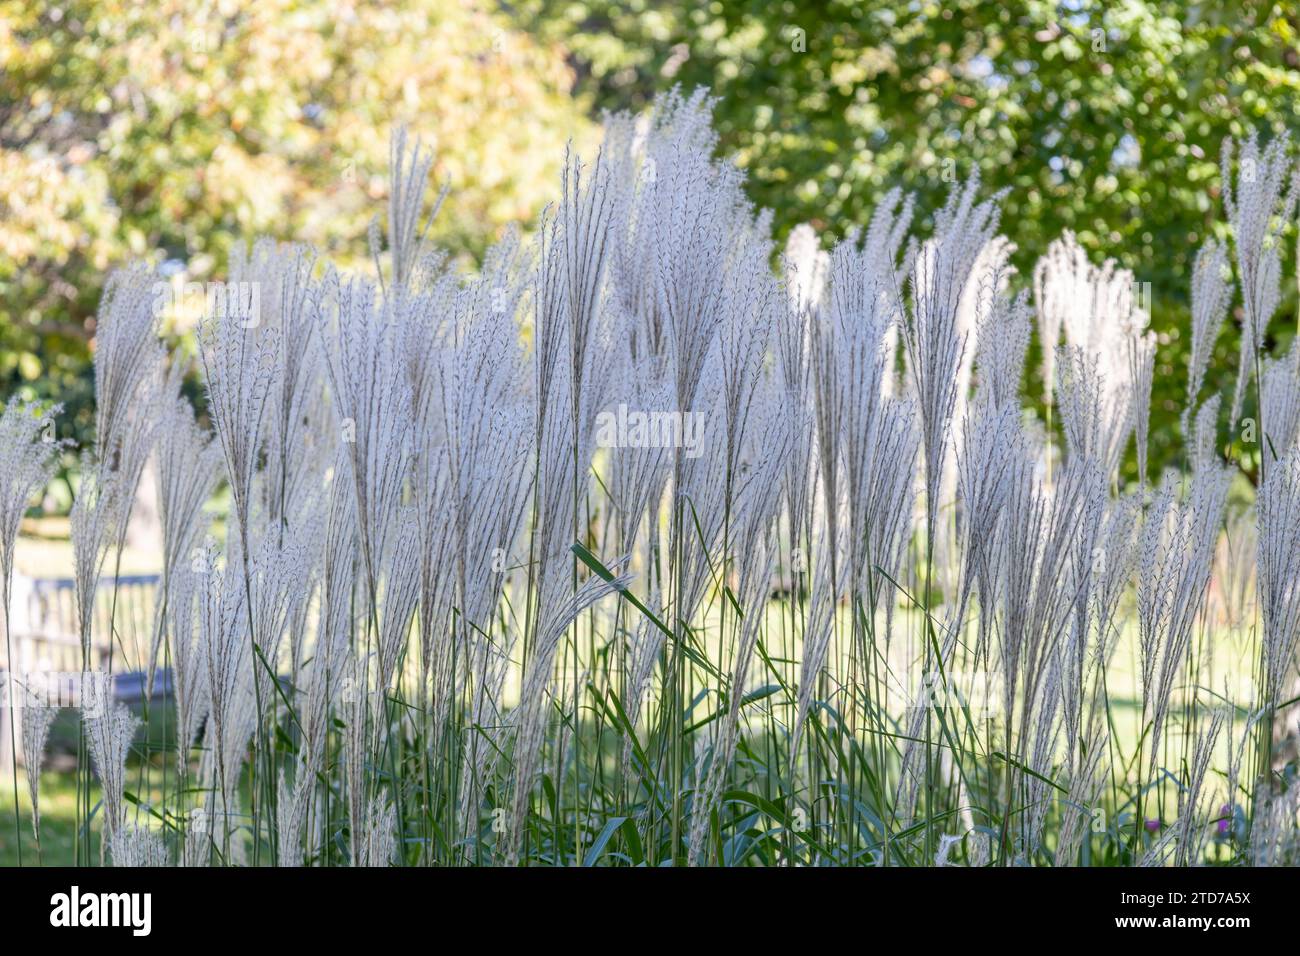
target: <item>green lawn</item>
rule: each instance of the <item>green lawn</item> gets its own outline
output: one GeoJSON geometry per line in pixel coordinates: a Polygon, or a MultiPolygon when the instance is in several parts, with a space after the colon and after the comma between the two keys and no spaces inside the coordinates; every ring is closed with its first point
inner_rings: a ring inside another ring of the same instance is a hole
{"type": "MultiPolygon", "coordinates": [[[[31,816],[25,775],[20,767],[18,779],[19,793],[19,825],[21,829],[24,865],[40,864],[54,866],[69,866],[75,863],[76,820],[75,815],[75,775],[67,772],[43,773],[41,781],[41,837],[39,853],[33,837],[31,816]]],[[[18,848],[14,822],[14,795],[11,781],[7,780],[0,801],[0,866],[16,866],[19,861],[18,848]]],[[[98,831],[92,828],[95,850],[98,853],[98,831]]]]}

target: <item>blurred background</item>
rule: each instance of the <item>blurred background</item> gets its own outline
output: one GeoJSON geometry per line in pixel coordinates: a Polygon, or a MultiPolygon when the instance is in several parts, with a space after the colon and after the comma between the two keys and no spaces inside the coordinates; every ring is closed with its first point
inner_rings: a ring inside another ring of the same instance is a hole
{"type": "MultiPolygon", "coordinates": [[[[772,210],[780,239],[799,223],[811,223],[825,246],[867,220],[879,195],[896,184],[917,194],[922,220],[940,206],[952,180],[979,171],[989,191],[1005,188],[1003,230],[1018,247],[1014,259],[1027,285],[1035,258],[1065,229],[1073,229],[1096,261],[1112,256],[1151,287],[1152,324],[1160,333],[1151,436],[1153,468],[1177,455],[1183,357],[1188,345],[1188,273],[1198,243],[1221,227],[1218,161],[1224,136],[1300,130],[1300,12],[1271,3],[1087,2],[739,2],[414,0],[396,3],[302,0],[243,2],[0,2],[0,398],[16,393],[64,403],[59,435],[84,443],[90,435],[95,309],[109,269],[141,256],[189,282],[223,277],[231,244],[261,235],[312,242],[338,260],[364,267],[366,225],[387,198],[388,131],[403,122],[437,151],[434,175],[452,190],[433,233],[469,267],[509,222],[527,225],[556,193],[566,141],[590,154],[604,110],[639,109],[671,85],[712,89],[722,150],[747,170],[752,201],[772,210]]],[[[1296,331],[1295,257],[1287,255],[1284,304],[1271,325],[1269,348],[1285,347],[1296,331]]],[[[1230,389],[1240,317],[1236,309],[1212,364],[1230,389]]]]}

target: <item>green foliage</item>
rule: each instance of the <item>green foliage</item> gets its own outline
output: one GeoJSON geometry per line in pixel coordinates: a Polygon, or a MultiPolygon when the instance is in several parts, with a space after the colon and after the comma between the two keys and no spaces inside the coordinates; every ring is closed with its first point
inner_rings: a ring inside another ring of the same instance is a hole
{"type": "MultiPolygon", "coordinates": [[[[952,179],[978,170],[989,190],[1006,188],[1002,229],[1019,247],[1013,259],[1027,283],[1035,260],[1064,229],[1073,229],[1095,260],[1114,257],[1151,286],[1153,322],[1161,341],[1153,400],[1152,463],[1166,462],[1179,450],[1178,411],[1190,338],[1187,305],[1191,260],[1205,235],[1220,230],[1218,159],[1224,136],[1300,130],[1300,17],[1293,7],[1263,3],[1119,2],[901,2],[754,0],[685,4],[640,0],[528,0],[532,29],[570,45],[584,89],[604,108],[638,107],[666,85],[709,85],[720,100],[714,119],[723,147],[748,170],[750,197],[774,211],[778,235],[809,221],[829,243],[850,226],[865,224],[878,197],[895,184],[915,193],[922,214],[940,209],[952,179]]],[[[1231,369],[1238,336],[1230,322],[1214,365],[1231,369]]],[[[1274,335],[1289,327],[1295,300],[1290,283],[1274,335]]],[[[1226,373],[1209,386],[1231,389],[1226,373]]]]}
{"type": "MultiPolygon", "coordinates": [[[[1162,334],[1153,401],[1152,460],[1158,467],[1176,453],[1191,260],[1205,234],[1220,231],[1218,155],[1224,135],[1300,129],[1300,15],[1282,4],[1161,2],[849,2],[524,0],[513,24],[475,0],[420,0],[397,9],[332,0],[213,5],[73,1],[54,6],[0,0],[0,389],[64,401],[73,433],[84,441],[89,427],[88,343],[106,270],[136,254],[170,261],[190,279],[219,277],[234,237],[264,233],[313,241],[344,262],[364,254],[366,224],[386,189],[387,133],[393,122],[407,122],[438,149],[435,175],[452,183],[458,216],[440,219],[434,237],[447,248],[474,254],[507,222],[529,220],[553,190],[563,141],[592,134],[583,108],[637,108],[670,84],[712,87],[723,151],[736,155],[749,174],[752,199],[773,210],[779,236],[801,221],[813,223],[828,242],[866,218],[883,189],[898,184],[916,193],[923,214],[939,208],[951,179],[979,169],[989,189],[1007,188],[1003,221],[1024,279],[1047,243],[1069,227],[1096,259],[1112,255],[1151,286],[1155,328],[1162,334]]],[[[1238,328],[1228,322],[1211,369],[1231,369],[1238,328]]],[[[1290,282],[1273,338],[1289,340],[1294,301],[1290,282]]],[[[1207,386],[1230,389],[1228,371],[1207,386]]]]}
{"type": "Polygon", "coordinates": [[[18,390],[64,403],[74,435],[85,442],[92,424],[88,343],[107,270],[133,256],[165,261],[190,281],[222,276],[231,243],[259,234],[312,241],[344,263],[364,254],[367,223],[385,194],[389,128],[403,121],[437,151],[434,174],[454,189],[458,216],[441,218],[433,233],[440,245],[458,252],[479,253],[506,223],[530,220],[554,189],[566,139],[588,137],[592,127],[570,93],[571,76],[560,51],[520,34],[482,5],[452,0],[423,0],[398,7],[338,0],[194,3],[71,0],[57,5],[0,0],[0,394],[18,390]]]}

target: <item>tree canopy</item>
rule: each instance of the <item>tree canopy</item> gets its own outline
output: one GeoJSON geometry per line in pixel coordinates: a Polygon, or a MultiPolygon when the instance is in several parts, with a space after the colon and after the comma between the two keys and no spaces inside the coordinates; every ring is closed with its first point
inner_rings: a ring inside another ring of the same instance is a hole
{"type": "MultiPolygon", "coordinates": [[[[1211,231],[1225,232],[1219,200],[1219,158],[1224,137],[1300,131],[1300,13],[1283,4],[1150,2],[926,0],[747,0],[685,4],[643,0],[526,0],[533,29],[570,47],[580,83],[605,108],[635,107],[669,84],[708,85],[719,100],[715,116],[723,151],[735,154],[749,176],[748,192],[755,202],[772,210],[779,234],[810,222],[828,244],[854,225],[863,225],[884,190],[897,185],[915,194],[922,215],[939,210],[953,179],[979,173],[989,191],[1004,189],[1002,230],[1018,247],[1013,260],[1027,283],[1034,262],[1063,230],[1071,229],[1096,261],[1112,256],[1150,286],[1153,321],[1161,342],[1154,403],[1156,457],[1169,454],[1178,439],[1175,404],[1183,386],[1190,267],[1198,246],[1211,231]]],[[[1289,338],[1295,328],[1292,282],[1272,334],[1289,338]]],[[[1225,327],[1220,360],[1235,350],[1237,329],[1225,327]]]]}
{"type": "MultiPolygon", "coordinates": [[[[772,211],[779,237],[806,221],[829,243],[866,221],[879,197],[893,185],[915,193],[922,218],[940,208],[952,182],[979,172],[988,191],[1004,190],[1002,223],[1024,282],[1048,243],[1070,228],[1095,260],[1112,256],[1150,286],[1153,323],[1161,339],[1154,398],[1153,459],[1175,450],[1191,261],[1207,234],[1226,234],[1219,199],[1219,158],[1223,137],[1300,130],[1300,13],[1281,4],[1149,2],[924,0],[731,0],[686,5],[658,0],[525,0],[499,9],[476,0],[423,0],[397,5],[334,0],[192,3],[70,0],[55,6],[0,0],[0,382],[63,402],[83,428],[90,387],[85,358],[106,270],[132,256],[148,256],[193,279],[221,275],[231,243],[259,234],[303,237],[343,260],[364,250],[367,223],[385,197],[388,130],[403,121],[437,150],[436,176],[450,182],[454,199],[434,229],[439,243],[473,255],[509,221],[529,221],[554,192],[566,140],[589,144],[599,111],[641,107],[670,85],[712,89],[722,149],[746,170],[750,198],[772,211]]],[[[1284,344],[1294,331],[1295,285],[1290,280],[1268,344],[1284,344]]],[[[1238,323],[1227,323],[1214,367],[1231,368],[1238,323]]]]}
{"type": "Polygon", "coordinates": [[[571,72],[558,46],[539,43],[484,5],[466,0],[426,0],[394,6],[333,0],[263,0],[257,4],[75,0],[53,4],[0,0],[0,383],[65,404],[78,438],[89,428],[88,342],[107,270],[133,257],[147,257],[194,281],[222,275],[230,244],[260,235],[302,238],[343,259],[364,252],[367,224],[386,198],[389,128],[402,122],[436,152],[434,175],[452,188],[455,214],[440,216],[433,234],[447,248],[476,254],[508,223],[530,220],[556,188],[566,140],[594,128],[571,90],[571,72]]]}

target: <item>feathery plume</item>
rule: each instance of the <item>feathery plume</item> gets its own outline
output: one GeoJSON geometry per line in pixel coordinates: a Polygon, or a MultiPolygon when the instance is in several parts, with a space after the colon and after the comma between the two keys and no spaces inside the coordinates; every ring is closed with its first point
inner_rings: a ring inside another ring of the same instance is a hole
{"type": "Polygon", "coordinates": [[[916,258],[912,275],[913,307],[910,319],[903,327],[907,358],[920,421],[925,468],[927,554],[933,554],[939,501],[939,487],[949,443],[950,426],[957,398],[958,372],[969,337],[957,328],[959,299],[981,252],[996,232],[999,215],[995,199],[977,203],[980,181],[977,174],[953,193],[936,218],[935,237],[925,244],[916,258]]]}
{"type": "Polygon", "coordinates": [[[1182,432],[1187,435],[1187,417],[1195,406],[1220,329],[1231,305],[1233,289],[1227,259],[1227,247],[1210,238],[1201,247],[1194,262],[1191,284],[1191,339],[1186,400],[1182,418],[1182,432]]]}
{"type": "Polygon", "coordinates": [[[1230,417],[1233,422],[1238,419],[1253,359],[1263,347],[1267,324],[1280,301],[1280,244],[1278,240],[1281,225],[1291,220],[1300,194],[1300,177],[1288,157],[1289,135],[1284,132],[1261,149],[1257,132],[1253,131],[1246,140],[1235,144],[1231,138],[1225,138],[1221,156],[1221,170],[1224,207],[1232,227],[1238,276],[1242,294],[1244,320],[1237,380],[1230,417]],[[1234,155],[1237,159],[1238,175],[1234,186],[1231,168],[1234,155]]]}
{"type": "Polygon", "coordinates": [[[142,264],[110,274],[97,312],[94,359],[96,410],[95,460],[111,470],[118,471],[117,459],[129,420],[141,416],[136,398],[142,388],[148,388],[161,355],[158,338],[159,300],[168,290],[152,270],[142,264]]]}
{"type": "Polygon", "coordinates": [[[22,518],[33,496],[48,483],[57,465],[58,454],[66,443],[54,438],[54,419],[61,409],[59,405],[44,411],[34,404],[21,401],[15,397],[8,400],[0,414],[0,571],[4,578],[5,609],[8,608],[14,563],[14,548],[22,518]]]}
{"type": "Polygon", "coordinates": [[[93,463],[87,455],[83,455],[80,482],[70,514],[70,535],[73,548],[75,591],[83,669],[90,666],[95,598],[106,557],[111,544],[110,536],[124,507],[120,488],[114,475],[93,463]]]}
{"type": "Polygon", "coordinates": [[[1130,401],[1136,437],[1139,483],[1145,484],[1147,472],[1149,418],[1154,367],[1156,338],[1152,331],[1144,335],[1134,335],[1129,340],[1130,381],[1132,390],[1130,401]]]}
{"type": "Polygon", "coordinates": [[[135,825],[126,825],[109,835],[109,854],[113,866],[130,868],[153,867],[165,867],[169,865],[169,855],[163,835],[157,830],[135,825]]]}
{"type": "Polygon", "coordinates": [[[86,728],[92,762],[101,781],[105,827],[105,831],[110,843],[125,822],[124,790],[127,757],[134,737],[142,722],[124,706],[119,704],[110,704],[93,713],[83,709],[82,718],[86,728]]]}
{"type": "Polygon", "coordinates": [[[1265,685],[1265,704],[1276,706],[1284,675],[1293,662],[1297,638],[1300,633],[1300,454],[1292,451],[1269,472],[1258,496],[1258,591],[1263,620],[1263,634],[1265,685]]]}
{"type": "MultiPolygon", "coordinates": [[[[22,690],[23,695],[22,712],[22,746],[23,760],[32,808],[32,818],[33,834],[39,845],[40,835],[39,783],[45,756],[45,748],[51,726],[57,710],[49,704],[31,687],[24,683],[22,690]]],[[[14,702],[9,702],[9,706],[15,706],[14,702]]]]}
{"type": "MultiPolygon", "coordinates": [[[[243,548],[248,549],[255,476],[263,446],[267,405],[280,372],[275,331],[251,317],[251,309],[226,308],[204,318],[198,329],[199,353],[209,409],[230,484],[233,514],[243,548]]],[[[256,275],[255,264],[249,264],[241,248],[232,253],[231,276],[241,289],[245,272],[256,275]]],[[[262,294],[259,278],[247,281],[247,288],[260,299],[262,294]]]]}

